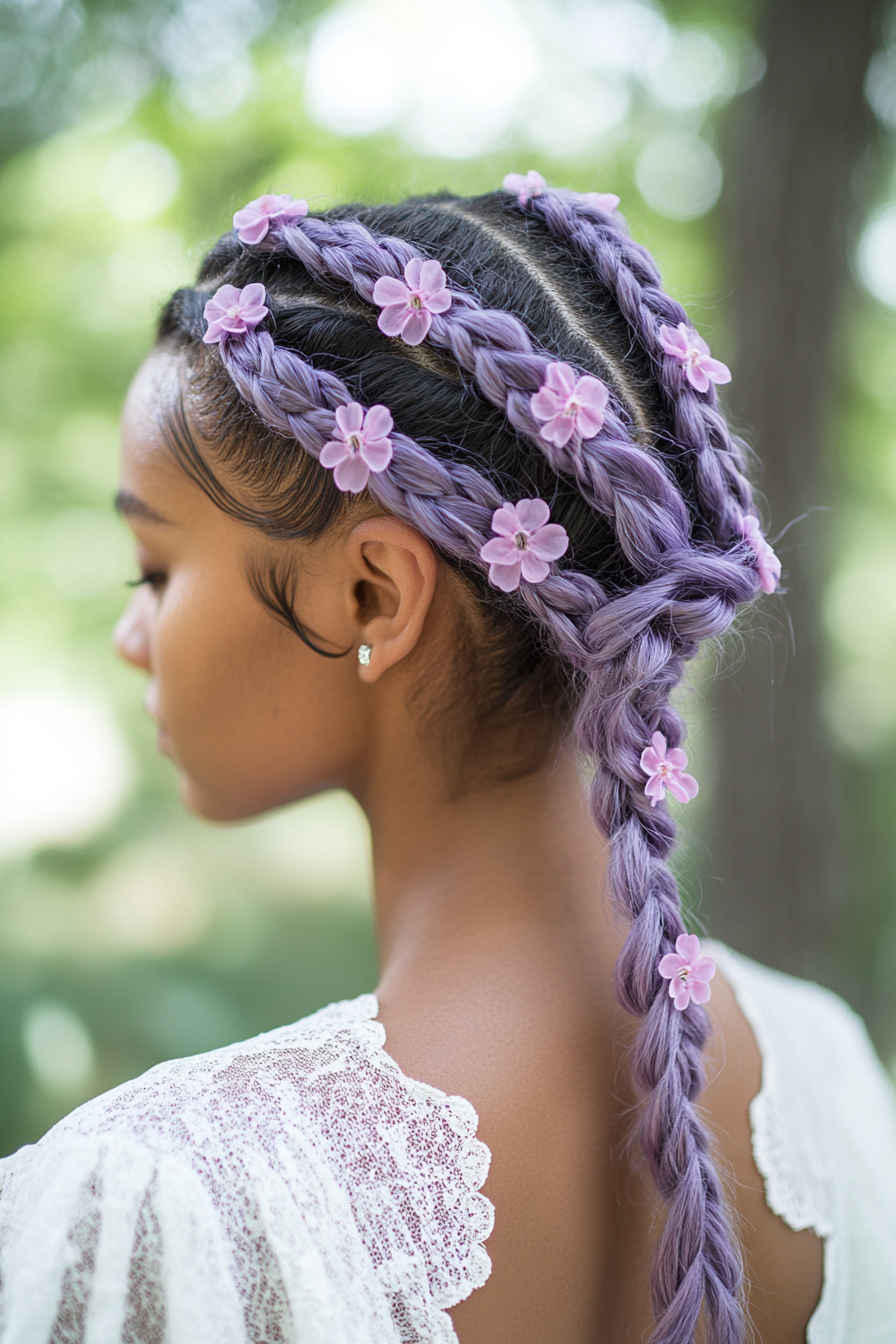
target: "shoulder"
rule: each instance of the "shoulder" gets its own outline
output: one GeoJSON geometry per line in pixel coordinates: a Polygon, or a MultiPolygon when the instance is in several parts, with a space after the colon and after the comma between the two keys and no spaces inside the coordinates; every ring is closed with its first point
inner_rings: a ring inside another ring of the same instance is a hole
{"type": "Polygon", "coordinates": [[[143,1295],[164,1300],[165,1337],[197,1344],[229,1338],[250,1307],[259,1338],[291,1337],[291,1320],[321,1321],[321,1341],[393,1339],[390,1302],[400,1297],[410,1315],[442,1321],[441,1307],[465,1296],[488,1275],[488,1258],[481,1243],[490,1231],[490,1207],[477,1190],[485,1178],[489,1154],[475,1138],[476,1116],[467,1103],[406,1079],[385,1051],[374,995],[332,1006],[291,1026],[197,1057],[168,1062],[77,1109],[39,1142],[0,1164],[0,1334],[7,1320],[22,1318],[22,1339],[50,1339],[58,1310],[79,1292],[127,1312],[135,1274],[143,1295]],[[256,1295],[258,1283],[269,1285],[264,1302],[256,1295]]]}
{"type": "Polygon", "coordinates": [[[885,1337],[873,1332],[891,1328],[896,1310],[896,1104],[892,1082],[880,1063],[861,1018],[838,996],[817,985],[774,971],[717,944],[709,948],[756,1040],[761,1058],[761,1085],[749,1105],[753,1155],[764,1182],[766,1202],[792,1229],[810,1229],[824,1240],[824,1289],[807,1337],[813,1344],[836,1340],[885,1337]]]}
{"type": "Polygon", "coordinates": [[[767,968],[719,944],[713,944],[712,952],[755,1036],[763,1062],[763,1093],[781,1092],[801,1114],[811,1110],[816,1116],[816,1127],[836,1132],[846,1142],[859,1137],[865,1151],[878,1138],[882,1159],[896,1153],[896,1103],[893,1086],[876,1053],[862,1019],[837,995],[819,985],[767,968]]]}
{"type": "MultiPolygon", "coordinates": [[[[350,1076],[376,1055],[378,1036],[376,997],[367,995],[355,1000],[334,1004],[298,1022],[201,1055],[170,1060],[82,1105],[61,1121],[30,1152],[78,1138],[133,1141],[160,1155],[187,1153],[206,1140],[242,1143],[267,1125],[282,1123],[284,1116],[273,1103],[287,1078],[297,1102],[312,1086],[323,1068],[350,1076]]],[[[290,1110],[290,1121],[304,1123],[308,1118],[308,1108],[298,1104],[290,1110]]]]}

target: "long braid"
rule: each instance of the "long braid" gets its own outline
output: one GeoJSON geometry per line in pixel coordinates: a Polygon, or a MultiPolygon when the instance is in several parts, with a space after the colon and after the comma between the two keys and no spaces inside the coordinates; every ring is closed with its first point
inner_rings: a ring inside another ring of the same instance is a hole
{"type": "MultiPolygon", "coordinates": [[[[655,731],[677,746],[685,730],[669,699],[701,640],[724,633],[740,604],[754,599],[760,586],[754,558],[738,532],[737,520],[752,504],[738,445],[732,442],[713,397],[695,394],[659,346],[658,326],[687,320],[683,310],[662,291],[653,262],[612,220],[570,193],[547,193],[528,202],[527,210],[595,274],[651,361],[670,429],[648,444],[643,414],[622,378],[603,432],[566,455],[546,444],[528,406],[551,357],[516,316],[484,308],[473,295],[454,289],[450,314],[434,317],[428,339],[473,378],[475,387],[550,464],[575,480],[583,496],[609,522],[631,575],[622,582],[554,565],[548,578],[537,584],[522,583],[515,599],[537,622],[552,649],[578,676],[577,740],[596,765],[590,800],[595,821],[611,842],[610,880],[613,897],[631,927],[615,972],[620,1000],[640,1021],[632,1053],[633,1076],[644,1097],[640,1126],[642,1145],[668,1212],[653,1261],[652,1284],[656,1324],[651,1344],[688,1344],[704,1308],[712,1344],[736,1344],[743,1338],[739,1264],[708,1136],[694,1106],[703,1084],[701,1056],[708,1033],[707,1015],[693,1003],[686,1013],[675,1012],[656,966],[684,929],[677,886],[668,865],[676,830],[665,806],[649,806],[640,756],[655,731]]],[[[371,476],[368,489],[380,505],[419,528],[449,559],[482,569],[478,554],[503,495],[487,475],[444,454],[437,456],[406,435],[395,432],[389,469],[371,476]]],[[[243,400],[276,432],[296,440],[316,459],[333,429],[335,408],[353,399],[346,383],[257,331],[243,342],[221,345],[223,361],[243,400]]],[[[377,278],[397,275],[421,251],[401,238],[376,234],[356,220],[307,218],[274,233],[264,251],[289,254],[325,288],[334,276],[370,303],[377,278]]]]}
{"type": "MultiPolygon", "coordinates": [[[[638,762],[643,745],[656,730],[677,746],[684,729],[669,700],[700,640],[729,626],[737,604],[757,595],[740,565],[731,565],[729,594],[717,593],[717,609],[708,620],[684,623],[670,611],[627,644],[608,668],[589,682],[577,716],[578,740],[598,764],[590,791],[594,819],[611,841],[610,882],[615,901],[632,925],[615,971],[618,994],[625,1008],[642,1019],[631,1053],[633,1078],[645,1096],[640,1137],[658,1188],[669,1206],[653,1262],[652,1288],[656,1325],[652,1344],[674,1344],[692,1340],[704,1303],[713,1344],[733,1344],[744,1336],[740,1264],[706,1130],[694,1107],[703,1086],[702,1052],[710,1030],[704,1010],[692,1004],[687,1014],[672,1012],[657,963],[684,930],[678,888],[667,862],[675,843],[675,827],[668,815],[648,806],[638,762]]],[[[674,440],[695,456],[694,483],[702,517],[710,521],[713,538],[722,545],[736,537],[736,510],[750,507],[750,491],[712,391],[708,397],[692,391],[678,366],[665,359],[657,337],[660,324],[687,323],[687,314],[662,291],[652,259],[600,213],[580,208],[575,197],[548,192],[529,201],[529,208],[543,218],[552,234],[574,248],[617,302],[643,348],[654,358],[658,381],[672,413],[674,440]]]]}

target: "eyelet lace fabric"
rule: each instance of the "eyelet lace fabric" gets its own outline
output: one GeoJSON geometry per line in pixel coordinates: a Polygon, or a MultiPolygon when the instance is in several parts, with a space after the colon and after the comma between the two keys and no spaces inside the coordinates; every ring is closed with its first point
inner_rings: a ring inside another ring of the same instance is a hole
{"type": "Polygon", "coordinates": [[[37,1144],[0,1163],[0,1338],[4,1344],[380,1344],[446,1344],[457,1339],[447,1310],[484,1283],[491,1269],[483,1243],[493,1227],[493,1206],[479,1191],[488,1173],[489,1151],[476,1137],[477,1116],[468,1102],[406,1078],[385,1051],[376,998],[368,994],[244,1043],[188,1059],[171,1061],[77,1109],[37,1144]]]}

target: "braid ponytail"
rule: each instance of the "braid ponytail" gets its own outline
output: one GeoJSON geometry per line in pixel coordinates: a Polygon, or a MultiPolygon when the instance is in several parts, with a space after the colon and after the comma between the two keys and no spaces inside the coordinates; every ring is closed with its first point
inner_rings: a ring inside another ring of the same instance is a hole
{"type": "MultiPolygon", "coordinates": [[[[366,223],[344,211],[326,218],[288,216],[246,248],[231,234],[207,258],[202,278],[268,284],[277,301],[271,316],[278,339],[262,329],[221,343],[219,367],[260,423],[316,460],[334,431],[335,413],[361,393],[376,392],[400,418],[388,467],[371,474],[367,489],[380,506],[417,527],[476,585],[496,618],[537,634],[537,657],[562,667],[575,704],[574,730],[579,746],[595,764],[589,799],[594,820],[611,844],[609,878],[613,900],[631,928],[615,969],[618,998],[640,1020],[631,1055],[633,1077],[642,1097],[640,1141],[667,1212],[652,1264],[653,1344],[689,1344],[703,1315],[711,1344],[740,1344],[744,1336],[740,1263],[709,1138],[695,1106],[703,1085],[702,1054],[710,1026],[698,1004],[676,1012],[657,966],[685,931],[678,889],[668,863],[676,838],[669,810],[646,797],[642,753],[656,732],[677,748],[685,730],[669,699],[702,640],[724,634],[739,608],[767,587],[760,542],[743,524],[753,507],[741,445],[730,436],[713,390],[697,392],[662,346],[660,329],[688,322],[683,309],[663,292],[655,265],[605,208],[571,192],[543,192],[513,201],[498,194],[467,203],[441,198],[364,211],[366,223]],[[571,540],[570,559],[506,597],[486,585],[481,555],[497,508],[522,494],[544,495],[571,540]],[[382,336],[372,323],[377,280],[399,278],[410,261],[454,258],[450,310],[434,314],[420,354],[382,336]],[[601,432],[561,450],[547,440],[529,403],[558,357],[606,380],[611,394],[601,432]]],[[[160,331],[201,349],[200,294],[169,303],[160,331]]],[[[278,535],[307,535],[313,525],[278,532],[262,509],[255,523],[278,535]]],[[[247,473],[257,488],[260,455],[253,449],[247,473]]]]}

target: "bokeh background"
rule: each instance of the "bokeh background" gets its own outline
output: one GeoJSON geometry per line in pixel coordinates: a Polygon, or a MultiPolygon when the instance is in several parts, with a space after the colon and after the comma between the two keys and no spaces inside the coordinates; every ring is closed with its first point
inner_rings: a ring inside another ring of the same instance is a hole
{"type": "Polygon", "coordinates": [[[510,171],[536,167],[554,184],[619,193],[633,233],[657,254],[666,282],[735,373],[726,404],[765,460],[762,482],[789,589],[703,659],[684,698],[701,790],[678,864],[695,919],[763,960],[828,982],[864,1012],[886,1061],[896,1053],[896,270],[896,12],[876,0],[518,0],[0,0],[0,1153],[34,1139],[75,1104],[169,1056],[200,1051],[276,1025],[376,983],[365,821],[347,796],[331,794],[244,827],[215,831],[184,815],[142,709],[140,679],[114,663],[108,640],[134,570],[126,531],[113,515],[118,407],[168,291],[190,278],[203,251],[247,199],[268,190],[294,192],[317,206],[439,189],[489,191],[510,171]]]}

